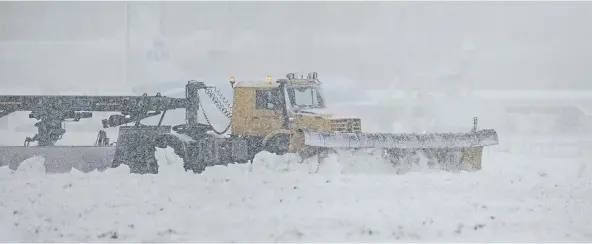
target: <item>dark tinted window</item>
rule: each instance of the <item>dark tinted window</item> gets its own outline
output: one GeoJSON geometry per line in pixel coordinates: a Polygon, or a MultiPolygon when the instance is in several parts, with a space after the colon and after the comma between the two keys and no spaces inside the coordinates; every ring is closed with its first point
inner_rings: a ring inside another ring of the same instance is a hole
{"type": "Polygon", "coordinates": [[[277,91],[279,90],[275,89],[277,90],[256,90],[256,97],[255,101],[256,105],[256,109],[267,109],[271,110],[278,109],[279,107],[277,101],[277,91]]]}

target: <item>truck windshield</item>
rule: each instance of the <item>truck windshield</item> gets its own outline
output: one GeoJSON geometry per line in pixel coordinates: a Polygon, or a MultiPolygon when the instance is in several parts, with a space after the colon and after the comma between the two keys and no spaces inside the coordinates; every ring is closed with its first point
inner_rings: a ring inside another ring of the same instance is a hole
{"type": "Polygon", "coordinates": [[[287,89],[290,100],[293,107],[304,108],[324,108],[324,100],[321,92],[317,88],[313,87],[292,87],[287,89]]]}

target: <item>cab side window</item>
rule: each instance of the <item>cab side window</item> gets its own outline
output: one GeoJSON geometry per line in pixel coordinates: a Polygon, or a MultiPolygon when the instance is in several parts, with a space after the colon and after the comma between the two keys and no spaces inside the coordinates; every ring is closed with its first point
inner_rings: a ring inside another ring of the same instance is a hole
{"type": "Polygon", "coordinates": [[[255,104],[256,109],[269,110],[274,110],[279,109],[279,107],[276,101],[278,101],[277,96],[277,91],[275,90],[256,90],[256,95],[255,104]]]}

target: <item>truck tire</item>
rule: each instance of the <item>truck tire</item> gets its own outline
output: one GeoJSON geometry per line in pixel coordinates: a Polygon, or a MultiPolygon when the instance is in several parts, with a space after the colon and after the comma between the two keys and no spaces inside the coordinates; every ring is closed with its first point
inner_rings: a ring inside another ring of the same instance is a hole
{"type": "Polygon", "coordinates": [[[276,135],[266,142],[265,146],[265,150],[271,153],[273,153],[279,155],[283,155],[287,153],[289,148],[289,145],[290,141],[288,136],[283,134],[281,135],[276,135]]]}

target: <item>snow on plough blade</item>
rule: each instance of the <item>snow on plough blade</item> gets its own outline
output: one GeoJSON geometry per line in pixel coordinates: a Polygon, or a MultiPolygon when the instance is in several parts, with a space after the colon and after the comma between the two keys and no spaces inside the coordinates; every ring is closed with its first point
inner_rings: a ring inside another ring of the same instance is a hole
{"type": "Polygon", "coordinates": [[[499,143],[497,133],[493,128],[465,133],[352,133],[313,132],[309,131],[305,132],[305,145],[318,148],[337,149],[350,149],[358,151],[364,149],[382,149],[386,158],[396,165],[402,166],[414,164],[419,164],[423,160],[428,167],[443,169],[449,171],[456,171],[460,170],[473,171],[480,170],[482,166],[482,151],[484,146],[496,145],[499,143]]]}
{"type": "Polygon", "coordinates": [[[44,163],[47,173],[63,173],[70,172],[71,168],[84,172],[89,172],[95,170],[102,171],[111,167],[115,153],[116,147],[108,146],[101,147],[91,146],[32,146],[28,147],[22,146],[0,146],[0,166],[8,165],[11,169],[16,170],[23,161],[35,157],[41,157],[45,159],[44,163]]]}
{"type": "Polygon", "coordinates": [[[335,148],[357,148],[402,149],[417,149],[440,148],[456,148],[479,147],[499,144],[496,131],[492,129],[486,129],[473,132],[465,133],[369,133],[350,133],[328,132],[319,132],[305,131],[305,145],[314,147],[335,148]]]}

